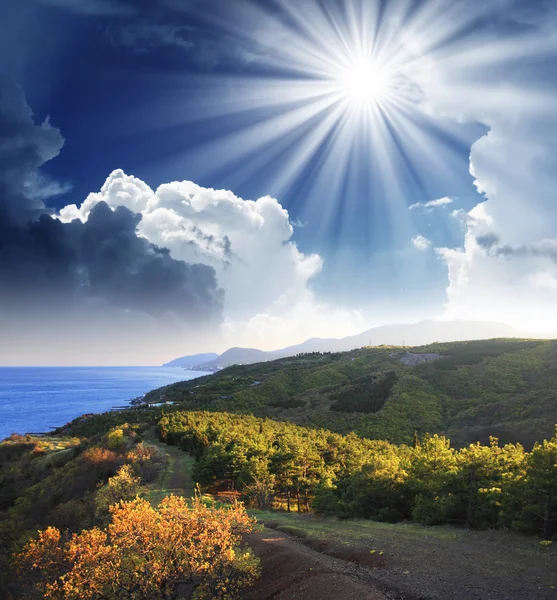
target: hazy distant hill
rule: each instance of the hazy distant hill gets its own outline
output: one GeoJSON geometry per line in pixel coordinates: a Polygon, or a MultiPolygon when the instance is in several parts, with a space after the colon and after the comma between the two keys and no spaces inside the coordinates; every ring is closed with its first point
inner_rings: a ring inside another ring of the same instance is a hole
{"type": "MultiPolygon", "coordinates": [[[[521,442],[530,447],[535,440],[552,437],[557,418],[557,340],[492,339],[491,340],[436,343],[411,349],[388,346],[322,354],[316,352],[243,366],[236,365],[193,381],[174,384],[147,394],[149,401],[165,399],[184,403],[184,408],[249,413],[333,430],[343,434],[352,431],[367,437],[410,443],[415,432],[447,433],[457,446],[477,440],[487,444],[490,434],[499,437],[502,442],[521,442]],[[416,353],[429,360],[422,362],[414,360],[416,353]]],[[[233,349],[232,357],[257,358],[247,349],[233,349]]],[[[437,330],[437,337],[448,333],[437,330]]]]}
{"type": "Polygon", "coordinates": [[[312,338],[301,344],[293,346],[271,353],[278,356],[288,356],[303,352],[328,351],[347,351],[367,346],[389,345],[404,346],[418,346],[438,342],[444,342],[518,337],[525,337],[523,333],[508,325],[501,323],[457,320],[451,321],[426,320],[411,324],[395,324],[376,327],[356,335],[338,339],[328,339],[312,338]]]}
{"type": "Polygon", "coordinates": [[[272,360],[271,353],[256,349],[235,347],[229,349],[209,363],[208,366],[213,367],[225,367],[237,364],[251,364],[268,360],[272,360]]]}
{"type": "MultiPolygon", "coordinates": [[[[251,364],[309,352],[329,352],[348,351],[366,346],[395,345],[417,346],[437,342],[476,340],[499,338],[516,338],[534,337],[525,334],[506,324],[490,322],[470,321],[447,321],[425,320],[411,324],[394,324],[373,328],[356,335],[343,338],[311,338],[300,344],[273,351],[264,351],[248,348],[231,348],[219,356],[215,355],[210,359],[196,363],[201,367],[206,367],[210,370],[227,367],[236,364],[251,364]]],[[[164,366],[175,366],[171,362],[164,366]]]]}
{"type": "Polygon", "coordinates": [[[191,367],[196,367],[202,364],[207,363],[216,359],[219,355],[215,353],[201,353],[199,354],[185,356],[175,359],[169,362],[164,364],[163,367],[182,367],[186,368],[191,367]]]}

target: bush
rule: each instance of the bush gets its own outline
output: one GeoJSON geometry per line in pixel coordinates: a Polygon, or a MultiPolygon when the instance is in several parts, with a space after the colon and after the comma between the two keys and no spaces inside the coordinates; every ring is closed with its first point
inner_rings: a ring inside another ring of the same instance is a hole
{"type": "Polygon", "coordinates": [[[132,467],[127,464],[121,467],[116,475],[110,478],[106,485],[101,486],[96,495],[95,499],[96,515],[98,519],[105,520],[109,515],[111,506],[121,501],[129,501],[144,493],[145,489],[141,485],[141,479],[134,476],[132,467]]]}
{"type": "Polygon", "coordinates": [[[107,441],[109,448],[113,449],[117,449],[121,447],[124,443],[124,432],[122,428],[117,428],[107,433],[107,441]]]}
{"type": "Polygon", "coordinates": [[[145,483],[153,481],[164,468],[167,462],[166,455],[158,449],[151,446],[145,446],[140,443],[127,453],[126,457],[126,461],[132,465],[134,473],[145,483]]]}
{"type": "Polygon", "coordinates": [[[253,530],[253,523],[241,505],[235,504],[229,509],[206,508],[198,498],[190,509],[183,498],[171,496],[164,499],[157,509],[141,498],[111,507],[112,521],[105,529],[96,528],[85,530],[66,539],[58,529],[51,527],[41,532],[15,558],[27,590],[27,598],[44,598],[48,600],[118,600],[122,598],[159,600],[176,596],[179,582],[189,582],[195,589],[196,599],[233,599],[259,575],[259,563],[250,550],[241,547],[241,535],[253,530]]]}

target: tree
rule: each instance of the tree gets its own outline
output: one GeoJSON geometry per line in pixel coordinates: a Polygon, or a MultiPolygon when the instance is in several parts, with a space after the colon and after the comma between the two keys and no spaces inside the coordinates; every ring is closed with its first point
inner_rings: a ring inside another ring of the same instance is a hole
{"type": "Polygon", "coordinates": [[[536,443],[532,451],[527,458],[526,489],[526,501],[524,510],[527,517],[530,516],[538,525],[544,538],[549,539],[557,529],[557,429],[555,436],[550,440],[545,440],[541,443],[536,443]]]}
{"type": "Polygon", "coordinates": [[[196,587],[196,598],[236,599],[240,590],[251,583],[258,574],[258,562],[249,550],[241,547],[241,534],[253,530],[253,522],[241,504],[235,504],[229,509],[208,508],[197,498],[190,509],[182,497],[171,496],[164,499],[157,509],[140,498],[111,507],[112,521],[105,529],[95,528],[86,530],[65,539],[58,529],[51,527],[39,533],[38,538],[30,541],[16,559],[21,573],[32,588],[27,597],[44,598],[48,600],[114,600],[125,598],[132,600],[166,600],[176,596],[179,583],[196,587]]]}
{"type": "Polygon", "coordinates": [[[509,483],[513,482],[520,470],[524,459],[524,452],[522,446],[509,444],[501,448],[496,438],[490,437],[490,446],[483,446],[478,443],[472,444],[468,447],[460,450],[456,456],[458,471],[455,481],[455,492],[458,496],[461,509],[460,519],[466,523],[468,527],[494,527],[499,525],[502,518],[503,507],[506,494],[509,488],[509,483]]]}
{"type": "Polygon", "coordinates": [[[103,520],[109,517],[111,506],[121,501],[129,501],[146,492],[146,488],[141,485],[141,479],[134,476],[132,466],[127,463],[119,469],[116,475],[110,478],[106,485],[101,486],[96,495],[95,500],[95,509],[96,517],[103,520]]]}
{"type": "Polygon", "coordinates": [[[243,488],[243,495],[254,505],[262,509],[266,509],[272,506],[274,495],[275,479],[269,470],[269,462],[267,458],[260,456],[254,456],[249,459],[245,469],[240,473],[239,478],[243,488]]]}
{"type": "Polygon", "coordinates": [[[452,508],[453,497],[447,494],[447,489],[451,484],[457,470],[455,452],[450,446],[450,440],[442,436],[426,434],[418,445],[411,450],[409,470],[409,486],[414,497],[414,504],[412,512],[412,518],[426,524],[436,524],[444,522],[446,515],[452,508]]]}

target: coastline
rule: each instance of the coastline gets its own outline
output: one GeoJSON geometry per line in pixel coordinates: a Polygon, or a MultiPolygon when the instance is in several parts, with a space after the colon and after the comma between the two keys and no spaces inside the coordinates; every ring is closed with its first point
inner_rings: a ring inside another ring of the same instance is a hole
{"type": "Polygon", "coordinates": [[[197,372],[172,367],[0,367],[0,439],[5,439],[12,434],[41,433],[48,435],[80,416],[107,412],[121,406],[121,410],[132,408],[134,399],[143,397],[153,390],[176,382],[189,380],[202,376],[203,372],[197,372]]]}

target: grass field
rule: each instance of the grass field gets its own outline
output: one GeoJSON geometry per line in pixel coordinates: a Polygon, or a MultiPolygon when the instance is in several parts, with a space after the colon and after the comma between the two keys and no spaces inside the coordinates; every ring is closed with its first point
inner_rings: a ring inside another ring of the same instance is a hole
{"type": "Polygon", "coordinates": [[[148,498],[153,504],[157,504],[166,496],[173,494],[191,498],[194,494],[194,485],[192,481],[191,474],[194,462],[193,457],[181,451],[175,446],[168,445],[162,442],[157,439],[153,428],[144,434],[143,438],[144,444],[154,446],[166,454],[167,458],[167,463],[165,468],[158,476],[156,480],[149,485],[150,492],[148,498]]]}

